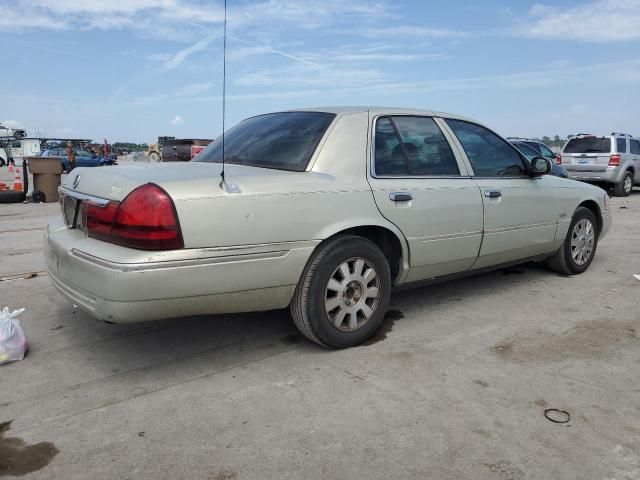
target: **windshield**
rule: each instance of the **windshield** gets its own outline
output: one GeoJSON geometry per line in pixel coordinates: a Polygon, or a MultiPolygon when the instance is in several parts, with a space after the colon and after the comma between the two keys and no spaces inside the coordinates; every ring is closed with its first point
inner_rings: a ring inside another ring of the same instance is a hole
{"type": "MultiPolygon", "coordinates": [[[[225,134],[225,163],[294,171],[304,171],[320,140],[335,117],[334,114],[315,112],[284,112],[257,116],[243,121],[225,134]]],[[[219,137],[208,145],[193,161],[222,163],[222,137],[219,137]]]]}
{"type": "Polygon", "coordinates": [[[564,149],[564,153],[610,153],[611,149],[611,139],[608,137],[583,137],[581,138],[572,138],[567,144],[564,149]]]}

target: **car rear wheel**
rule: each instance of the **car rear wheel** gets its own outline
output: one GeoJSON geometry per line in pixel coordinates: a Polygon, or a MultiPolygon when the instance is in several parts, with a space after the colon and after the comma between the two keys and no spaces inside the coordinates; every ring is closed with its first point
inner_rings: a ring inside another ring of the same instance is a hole
{"type": "Polygon", "coordinates": [[[614,193],[616,196],[620,196],[624,197],[629,196],[633,188],[633,175],[631,171],[626,171],[622,181],[614,185],[614,193]]]}
{"type": "Polygon", "coordinates": [[[596,251],[598,238],[597,222],[594,214],[588,209],[584,207],[579,207],[574,213],[570,227],[564,242],[554,255],[547,260],[547,265],[554,271],[567,275],[573,275],[582,273],[588,269],[594,257],[596,251]]]}
{"type": "Polygon", "coordinates": [[[382,252],[373,242],[361,237],[350,235],[344,235],[332,239],[321,245],[307,265],[295,292],[290,308],[295,325],[308,339],[328,348],[345,348],[359,345],[371,337],[378,329],[388,306],[391,287],[391,275],[387,260],[382,252]]]}

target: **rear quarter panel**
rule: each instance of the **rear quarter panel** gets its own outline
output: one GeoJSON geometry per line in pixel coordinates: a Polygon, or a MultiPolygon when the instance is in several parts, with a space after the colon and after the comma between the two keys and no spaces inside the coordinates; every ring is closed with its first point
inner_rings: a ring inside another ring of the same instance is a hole
{"type": "Polygon", "coordinates": [[[247,183],[240,177],[229,176],[227,181],[237,183],[242,193],[230,193],[220,190],[214,195],[199,195],[197,186],[192,192],[174,190],[170,184],[166,187],[175,200],[186,246],[192,248],[257,244],[314,240],[321,240],[347,228],[364,225],[379,225],[398,230],[381,216],[375,205],[370,187],[366,179],[366,165],[368,126],[368,113],[341,115],[335,121],[326,139],[320,146],[307,172],[265,172],[264,179],[247,183]]]}

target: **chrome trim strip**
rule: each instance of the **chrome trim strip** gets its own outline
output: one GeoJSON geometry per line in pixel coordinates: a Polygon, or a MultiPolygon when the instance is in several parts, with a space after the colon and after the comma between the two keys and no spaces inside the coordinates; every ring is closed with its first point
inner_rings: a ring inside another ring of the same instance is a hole
{"type": "Polygon", "coordinates": [[[74,191],[62,186],[59,189],[59,193],[75,198],[82,201],[84,200],[89,201],[97,205],[102,206],[106,206],[110,201],[110,200],[89,195],[74,191]]]}
{"type": "Polygon", "coordinates": [[[448,234],[438,234],[416,237],[416,239],[422,242],[426,242],[443,240],[461,238],[480,236],[484,233],[480,230],[478,231],[464,232],[460,232],[448,234]]]}
{"type": "Polygon", "coordinates": [[[244,261],[274,259],[284,257],[289,254],[290,250],[282,250],[258,253],[254,253],[240,254],[216,257],[198,258],[179,260],[156,262],[126,264],[111,262],[78,250],[74,248],[70,250],[70,254],[80,259],[97,265],[105,268],[122,272],[136,272],[185,267],[202,266],[244,261]]]}
{"type": "Polygon", "coordinates": [[[554,227],[558,225],[557,221],[553,222],[546,222],[534,224],[522,225],[518,225],[488,230],[485,230],[485,235],[495,234],[513,231],[521,230],[525,230],[534,228],[549,227],[554,227]]]}

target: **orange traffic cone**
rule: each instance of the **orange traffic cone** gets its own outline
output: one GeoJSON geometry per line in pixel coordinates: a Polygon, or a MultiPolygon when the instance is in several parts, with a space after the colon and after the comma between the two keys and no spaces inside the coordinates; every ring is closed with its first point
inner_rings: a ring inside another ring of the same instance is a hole
{"type": "Polygon", "coordinates": [[[20,173],[20,169],[16,168],[15,176],[13,184],[13,191],[19,191],[19,192],[23,191],[23,185],[20,173]]]}
{"type": "Polygon", "coordinates": [[[8,165],[8,172],[12,173],[13,171],[13,165],[14,164],[10,163],[8,165]]]}

